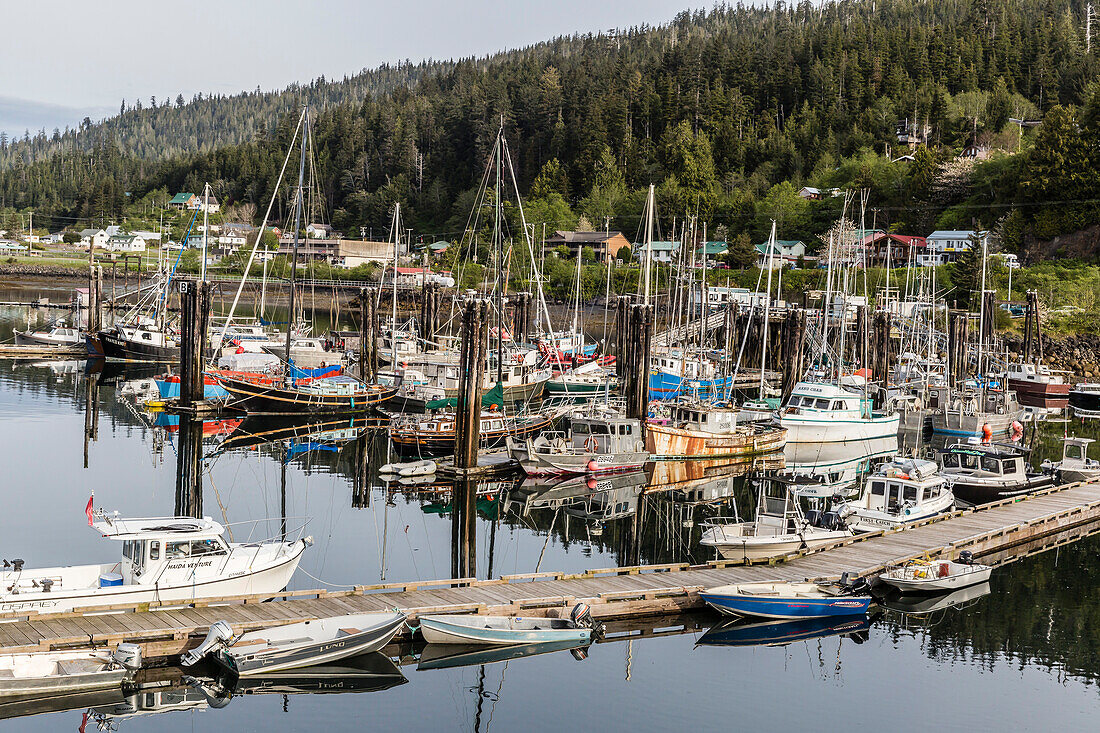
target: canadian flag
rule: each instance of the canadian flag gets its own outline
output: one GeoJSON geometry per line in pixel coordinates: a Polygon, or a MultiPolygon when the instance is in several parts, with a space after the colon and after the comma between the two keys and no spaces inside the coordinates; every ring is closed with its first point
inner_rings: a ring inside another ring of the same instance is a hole
{"type": "Polygon", "coordinates": [[[94,490],[87,503],[85,512],[87,517],[89,527],[93,525],[93,512],[94,490]]]}

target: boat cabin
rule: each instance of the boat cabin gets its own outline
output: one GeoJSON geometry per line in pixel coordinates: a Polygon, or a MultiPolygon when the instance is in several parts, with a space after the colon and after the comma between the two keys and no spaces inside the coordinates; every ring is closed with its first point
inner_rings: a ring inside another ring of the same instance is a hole
{"type": "Polygon", "coordinates": [[[1023,453],[1016,448],[994,444],[989,445],[957,444],[939,452],[939,462],[942,470],[945,474],[953,476],[967,476],[991,478],[1004,477],[1014,479],[1024,479],[1026,470],[1023,453]]]}
{"type": "Polygon", "coordinates": [[[912,508],[939,498],[946,489],[946,481],[938,475],[936,462],[919,459],[897,459],[881,467],[868,477],[866,490],[862,504],[864,508],[897,516],[906,507],[912,508]]]}
{"type": "Polygon", "coordinates": [[[620,417],[574,416],[571,419],[569,444],[572,449],[597,453],[611,453],[634,452],[639,450],[638,446],[644,439],[641,422],[635,419],[620,417]]]}
{"type": "Polygon", "coordinates": [[[1095,441],[1093,439],[1087,438],[1071,437],[1064,439],[1062,460],[1075,462],[1080,465],[1095,465],[1097,462],[1091,459],[1087,456],[1088,445],[1095,441]]]}
{"type": "Polygon", "coordinates": [[[671,350],[669,351],[656,351],[652,354],[650,364],[653,370],[669,375],[686,379],[713,379],[718,371],[711,361],[699,357],[687,355],[683,351],[671,350]]]}
{"type": "Polygon", "coordinates": [[[695,402],[672,404],[669,409],[669,424],[676,428],[716,434],[733,433],[737,426],[737,412],[734,408],[714,406],[695,402]]]}
{"type": "Polygon", "coordinates": [[[799,382],[794,388],[785,408],[785,414],[818,416],[827,419],[869,419],[872,414],[872,402],[861,392],[854,392],[834,384],[824,383],[807,383],[799,382]]]}
{"type": "Polygon", "coordinates": [[[126,519],[103,517],[93,522],[92,527],[106,538],[122,542],[122,560],[119,566],[123,584],[140,584],[148,578],[158,578],[162,570],[195,572],[200,568],[217,570],[229,556],[229,548],[222,537],[224,530],[223,526],[208,517],[197,519],[176,517],[137,519],[126,519]]]}
{"type": "Polygon", "coordinates": [[[1006,379],[1021,382],[1039,385],[1052,384],[1064,384],[1065,380],[1061,375],[1057,374],[1044,364],[1014,363],[1006,366],[1006,379]]]}

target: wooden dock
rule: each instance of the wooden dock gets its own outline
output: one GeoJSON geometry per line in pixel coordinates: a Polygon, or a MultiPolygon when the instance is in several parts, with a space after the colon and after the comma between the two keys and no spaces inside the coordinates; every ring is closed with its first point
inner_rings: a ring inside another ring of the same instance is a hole
{"type": "Polygon", "coordinates": [[[1068,533],[1071,537],[1088,535],[1088,525],[1100,524],[1100,482],[1063,485],[1031,496],[949,514],[906,529],[859,536],[816,551],[788,556],[784,561],[746,566],[719,560],[695,566],[684,564],[591,570],[576,574],[546,572],[481,580],[467,578],[360,586],[346,592],[296,591],[278,596],[282,599],[260,604],[261,598],[225,598],[186,607],[89,609],[84,612],[0,619],[0,653],[118,644],[124,641],[142,644],[148,657],[175,655],[197,642],[213,622],[226,619],[238,631],[342,614],[400,609],[410,614],[478,612],[505,615],[555,615],[567,612],[576,601],[589,603],[596,618],[608,620],[659,614],[674,614],[702,607],[699,590],[729,583],[775,580],[834,579],[847,572],[871,576],[887,566],[920,557],[955,557],[965,549],[979,556],[995,554],[1007,562],[1043,548],[1040,539],[1068,533]]]}
{"type": "Polygon", "coordinates": [[[0,344],[0,358],[29,359],[52,359],[61,360],[88,359],[87,347],[81,343],[73,347],[23,345],[18,346],[13,344],[0,344]]]}

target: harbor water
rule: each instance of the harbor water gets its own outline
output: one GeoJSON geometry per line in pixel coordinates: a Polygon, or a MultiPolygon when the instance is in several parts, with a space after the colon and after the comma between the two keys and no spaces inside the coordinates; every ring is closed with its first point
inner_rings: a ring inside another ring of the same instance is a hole
{"type": "MultiPolygon", "coordinates": [[[[140,693],[52,708],[0,704],[0,730],[37,731],[114,729],[126,731],[411,730],[834,730],[883,725],[893,730],[1092,729],[1100,703],[1100,574],[1096,562],[1100,539],[1091,537],[1002,566],[985,588],[951,607],[924,613],[885,609],[863,625],[721,629],[722,618],[707,612],[618,623],[583,655],[562,651],[498,661],[473,656],[435,670],[421,657],[422,644],[394,648],[393,662],[373,660],[372,675],[334,675],[319,682],[239,692],[223,700],[175,678],[140,693]]],[[[495,478],[477,485],[474,543],[468,552],[452,544],[454,485],[441,480],[386,482],[377,469],[393,458],[384,431],[360,420],[309,428],[221,420],[201,427],[202,485],[199,497],[177,483],[178,420],[140,410],[133,395],[156,368],[64,362],[17,362],[0,360],[0,460],[5,476],[2,558],[23,558],[29,567],[116,560],[119,548],[87,527],[84,509],[93,490],[95,507],[129,516],[171,516],[183,502],[228,525],[258,519],[292,531],[304,522],[313,540],[290,587],[304,589],[448,578],[460,567],[479,577],[668,562],[704,562],[714,555],[699,545],[700,523],[711,516],[753,512],[753,464],[705,471],[672,464],[599,482],[495,478]]],[[[1049,422],[1027,428],[1024,440],[1033,445],[1032,464],[1058,457],[1063,433],[1100,438],[1097,422],[1049,422]]],[[[0,307],[0,337],[46,317],[21,307],[0,307]]],[[[843,455],[816,457],[838,472],[846,465],[843,455]]]]}

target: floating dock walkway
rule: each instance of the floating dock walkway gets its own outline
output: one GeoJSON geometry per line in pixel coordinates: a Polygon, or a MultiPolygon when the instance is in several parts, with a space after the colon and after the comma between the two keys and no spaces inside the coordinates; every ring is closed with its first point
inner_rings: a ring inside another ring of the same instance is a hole
{"type": "Polygon", "coordinates": [[[447,612],[479,612],[503,615],[555,615],[567,612],[576,601],[590,603],[594,617],[607,620],[659,614],[674,614],[704,606],[697,591],[722,584],[758,581],[835,579],[845,572],[871,576],[889,565],[921,557],[955,557],[965,549],[981,556],[999,552],[1004,560],[1012,555],[1009,549],[1100,521],[1100,482],[1067,484],[1026,497],[954,512],[906,529],[860,536],[811,552],[789,555],[784,561],[747,566],[721,560],[694,566],[679,564],[593,570],[578,574],[540,573],[481,580],[471,578],[360,586],[348,591],[297,591],[278,596],[283,599],[260,604],[261,598],[222,598],[182,608],[116,607],[73,613],[1,619],[0,654],[131,642],[142,644],[148,657],[173,655],[198,642],[214,621],[227,620],[239,631],[343,614],[400,609],[412,615],[447,612]]]}

